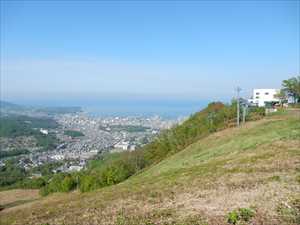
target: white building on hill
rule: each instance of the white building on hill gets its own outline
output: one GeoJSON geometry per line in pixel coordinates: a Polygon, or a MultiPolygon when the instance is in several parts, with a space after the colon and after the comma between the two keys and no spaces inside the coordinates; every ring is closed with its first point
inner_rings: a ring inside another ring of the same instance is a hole
{"type": "Polygon", "coordinates": [[[266,104],[267,103],[279,103],[280,101],[279,99],[275,97],[279,92],[279,90],[277,89],[255,89],[254,88],[252,97],[247,101],[250,103],[256,105],[260,107],[264,107],[266,104]]]}

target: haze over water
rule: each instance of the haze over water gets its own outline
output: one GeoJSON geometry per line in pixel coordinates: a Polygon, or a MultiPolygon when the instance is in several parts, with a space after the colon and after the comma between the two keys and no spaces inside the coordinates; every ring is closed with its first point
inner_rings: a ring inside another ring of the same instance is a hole
{"type": "Polygon", "coordinates": [[[49,107],[78,106],[82,107],[83,111],[87,113],[92,116],[150,116],[157,115],[166,118],[175,118],[189,115],[200,110],[207,105],[208,101],[202,100],[181,100],[159,99],[115,99],[117,98],[111,99],[63,99],[41,100],[35,100],[29,99],[17,100],[11,101],[14,103],[23,105],[43,107],[49,107]]]}

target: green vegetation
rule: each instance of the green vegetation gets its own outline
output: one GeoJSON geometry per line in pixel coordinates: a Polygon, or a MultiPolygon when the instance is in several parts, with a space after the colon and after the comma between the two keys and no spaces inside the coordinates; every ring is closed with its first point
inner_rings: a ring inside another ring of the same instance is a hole
{"type": "Polygon", "coordinates": [[[39,189],[46,185],[48,181],[52,178],[53,174],[52,170],[60,166],[63,163],[57,162],[53,163],[49,163],[35,167],[27,171],[17,165],[18,159],[10,159],[5,161],[5,166],[0,167],[0,190],[4,190],[16,188],[35,189],[39,189]],[[42,177],[36,178],[30,178],[31,174],[36,174],[41,173],[42,177]]]}
{"type": "MultiPolygon", "coordinates": [[[[71,186],[70,190],[75,187],[79,187],[81,192],[85,192],[119,183],[133,175],[139,173],[143,170],[184,149],[191,144],[200,139],[205,137],[214,132],[234,125],[236,113],[236,103],[234,102],[230,105],[225,105],[221,103],[210,103],[207,108],[193,115],[186,121],[184,123],[162,133],[158,138],[141,149],[135,151],[118,153],[106,155],[102,159],[91,162],[88,170],[78,174],[74,173],[71,177],[76,185],[71,186]]],[[[65,191],[60,186],[64,178],[63,176],[57,176],[55,180],[53,180],[45,186],[42,192],[44,195],[58,191],[65,191]]],[[[264,111],[259,108],[255,108],[250,111],[247,119],[255,119],[260,118],[264,115],[264,111]]]]}
{"type": "MultiPolygon", "coordinates": [[[[191,144],[200,139],[207,136],[212,133],[230,127],[235,126],[236,120],[236,102],[234,102],[230,105],[225,105],[219,102],[209,104],[207,108],[193,115],[186,121],[182,124],[175,127],[161,134],[156,140],[149,144],[145,146],[144,150],[144,154],[145,160],[148,165],[159,162],[163,159],[178,152],[182,150],[191,144]]],[[[264,108],[253,107],[249,111],[247,116],[247,120],[256,120],[262,118],[264,115],[264,108]]]]}
{"type": "Polygon", "coordinates": [[[35,137],[37,141],[37,145],[41,147],[42,147],[41,151],[46,151],[50,150],[55,149],[59,142],[59,141],[54,134],[42,135],[44,134],[39,133],[35,135],[35,137]]]}
{"type": "Polygon", "coordinates": [[[67,192],[73,190],[76,186],[77,184],[75,180],[74,176],[71,175],[66,173],[57,173],[59,174],[55,174],[51,179],[51,182],[47,185],[40,189],[40,194],[43,196],[50,194],[48,193],[59,192],[67,192]]]}
{"type": "Polygon", "coordinates": [[[24,116],[8,116],[6,117],[0,117],[0,137],[4,137],[13,138],[20,136],[34,136],[37,142],[37,145],[41,147],[43,151],[44,150],[54,149],[58,145],[58,140],[54,134],[50,134],[46,135],[42,134],[39,130],[40,128],[47,129],[53,129],[58,127],[57,122],[52,119],[48,118],[39,118],[24,116]]]}
{"type": "Polygon", "coordinates": [[[295,76],[282,82],[282,88],[276,97],[280,99],[282,103],[283,102],[287,102],[288,97],[292,97],[294,100],[295,105],[297,106],[297,103],[300,103],[300,76],[295,76]]]}
{"type": "Polygon", "coordinates": [[[38,178],[27,178],[15,184],[14,188],[33,189],[39,189],[45,186],[47,181],[44,177],[40,177],[38,178]]]}
{"type": "Polygon", "coordinates": [[[144,132],[148,130],[150,128],[141,126],[129,125],[114,125],[109,127],[111,128],[111,129],[116,131],[120,131],[135,132],[144,132]]]}
{"type": "Polygon", "coordinates": [[[12,149],[14,150],[6,151],[1,151],[0,149],[0,159],[8,157],[16,156],[24,154],[26,154],[30,153],[30,151],[26,149],[12,149]]]}
{"type": "Polygon", "coordinates": [[[16,164],[15,160],[11,159],[13,160],[6,160],[5,162],[5,166],[0,167],[0,187],[10,186],[16,183],[21,180],[22,180],[27,176],[27,172],[23,169],[19,168],[21,167],[16,166],[16,164]]]}
{"type": "Polygon", "coordinates": [[[36,132],[32,129],[30,124],[25,122],[27,120],[21,120],[17,117],[0,117],[0,122],[1,120],[0,127],[0,137],[8,137],[27,136],[34,135],[36,132]]]}
{"type": "Polygon", "coordinates": [[[40,165],[31,169],[30,172],[33,173],[41,173],[42,176],[52,176],[53,174],[52,170],[53,170],[61,166],[62,164],[63,166],[63,162],[52,162],[50,163],[46,163],[42,165],[40,165]]]}
{"type": "Polygon", "coordinates": [[[250,107],[248,110],[248,114],[246,116],[246,120],[249,121],[260,119],[265,116],[265,108],[263,107],[250,107]]]}
{"type": "Polygon", "coordinates": [[[247,208],[240,208],[240,209],[229,212],[227,218],[227,222],[231,224],[243,224],[244,222],[248,222],[254,217],[255,213],[253,209],[247,208]]]}
{"type": "Polygon", "coordinates": [[[5,166],[0,167],[0,190],[4,190],[16,188],[23,188],[38,189],[46,185],[46,181],[45,178],[32,178],[34,179],[29,178],[31,171],[25,171],[24,169],[17,166],[15,160],[9,160],[5,161],[5,166]]]}
{"type": "Polygon", "coordinates": [[[107,157],[102,163],[99,168],[89,170],[82,174],[80,178],[80,190],[83,192],[89,191],[98,188],[115,184],[119,183],[125,180],[132,175],[136,173],[142,169],[144,165],[140,162],[133,160],[138,160],[138,152],[134,152],[135,155],[125,152],[120,154],[116,155],[118,157],[107,157]]]}
{"type": "Polygon", "coordinates": [[[58,124],[52,119],[48,118],[39,118],[24,116],[9,116],[5,117],[0,117],[0,137],[10,137],[25,136],[34,135],[40,132],[39,131],[35,129],[44,128],[44,129],[57,128],[58,124]]]}
{"type": "Polygon", "coordinates": [[[65,131],[64,132],[65,136],[66,135],[74,138],[84,136],[84,134],[82,132],[73,130],[67,130],[65,131]]]}

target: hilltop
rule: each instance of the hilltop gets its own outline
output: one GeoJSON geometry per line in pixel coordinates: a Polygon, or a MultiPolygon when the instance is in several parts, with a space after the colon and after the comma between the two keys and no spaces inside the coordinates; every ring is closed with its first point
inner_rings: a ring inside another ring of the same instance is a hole
{"type": "Polygon", "coordinates": [[[119,184],[103,188],[87,193],[80,193],[76,191],[68,194],[54,194],[26,204],[8,208],[1,212],[1,223],[6,224],[165,224],[223,224],[234,223],[234,218],[237,217],[237,223],[266,224],[299,224],[300,178],[299,170],[300,158],[300,120],[288,115],[268,117],[258,121],[250,122],[240,128],[229,128],[200,139],[174,155],[170,156],[140,173],[119,184]],[[247,218],[250,222],[242,220],[247,218]]]}

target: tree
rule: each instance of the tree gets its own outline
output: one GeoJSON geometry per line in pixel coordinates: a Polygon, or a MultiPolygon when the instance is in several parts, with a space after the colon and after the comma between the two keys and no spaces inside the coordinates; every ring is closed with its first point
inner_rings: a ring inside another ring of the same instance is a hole
{"type": "Polygon", "coordinates": [[[282,82],[283,91],[289,96],[293,98],[296,103],[299,102],[300,102],[300,76],[296,76],[282,82]]]}
{"type": "Polygon", "coordinates": [[[286,103],[288,98],[288,97],[286,92],[282,89],[281,89],[279,93],[277,93],[274,97],[280,100],[280,101],[281,107],[285,101],[286,103]]]}
{"type": "Polygon", "coordinates": [[[76,187],[76,183],[74,179],[70,176],[72,175],[67,175],[63,180],[61,184],[61,191],[64,192],[68,192],[72,190],[76,187]]]}

